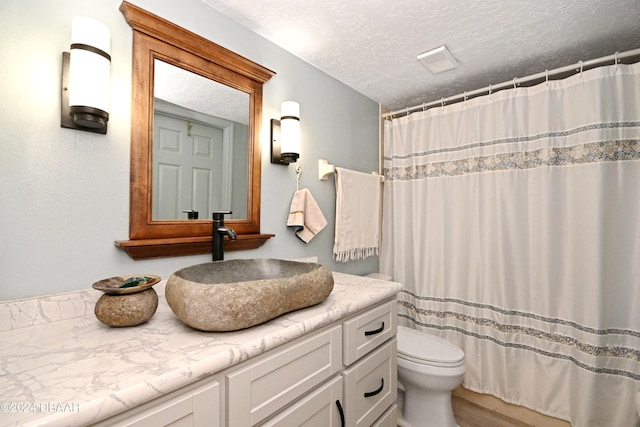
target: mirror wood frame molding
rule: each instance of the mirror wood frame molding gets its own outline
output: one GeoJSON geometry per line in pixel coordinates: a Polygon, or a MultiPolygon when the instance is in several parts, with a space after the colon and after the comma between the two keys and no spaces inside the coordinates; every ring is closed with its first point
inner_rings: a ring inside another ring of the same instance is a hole
{"type": "Polygon", "coordinates": [[[152,220],[152,198],[153,94],[154,60],[158,59],[250,94],[249,129],[249,167],[247,203],[247,219],[230,219],[225,223],[236,231],[239,237],[235,241],[225,240],[225,250],[241,250],[258,248],[274,235],[260,233],[261,148],[259,139],[262,113],[262,85],[276,73],[227,49],[134,5],[124,1],[119,8],[133,30],[131,140],[130,222],[129,229],[129,240],[116,241],[115,245],[123,249],[134,259],[211,253],[212,220],[152,220]]]}

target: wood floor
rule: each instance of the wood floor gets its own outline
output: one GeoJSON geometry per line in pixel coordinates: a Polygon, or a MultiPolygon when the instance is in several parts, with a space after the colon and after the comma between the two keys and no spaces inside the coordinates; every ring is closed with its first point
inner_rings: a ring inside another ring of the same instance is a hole
{"type": "Polygon", "coordinates": [[[529,409],[506,403],[492,396],[477,393],[458,387],[452,394],[452,404],[455,418],[460,427],[571,427],[570,423],[538,413],[529,409]]]}
{"type": "Polygon", "coordinates": [[[514,419],[477,405],[455,396],[452,397],[452,404],[455,418],[460,427],[529,427],[531,424],[526,424],[514,419]]]}

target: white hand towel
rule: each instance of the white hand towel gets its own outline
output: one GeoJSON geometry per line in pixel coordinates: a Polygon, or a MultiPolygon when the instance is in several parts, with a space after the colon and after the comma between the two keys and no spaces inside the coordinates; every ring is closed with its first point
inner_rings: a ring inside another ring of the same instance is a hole
{"type": "Polygon", "coordinates": [[[303,241],[307,243],[327,225],[327,221],[314,198],[309,190],[305,189],[299,190],[294,194],[286,226],[294,228],[297,236],[303,241]]]}
{"type": "Polygon", "coordinates": [[[333,252],[333,259],[339,262],[346,262],[371,256],[378,254],[379,236],[379,223],[381,192],[380,177],[376,175],[363,173],[340,168],[336,168],[336,211],[335,236],[333,252]]]}

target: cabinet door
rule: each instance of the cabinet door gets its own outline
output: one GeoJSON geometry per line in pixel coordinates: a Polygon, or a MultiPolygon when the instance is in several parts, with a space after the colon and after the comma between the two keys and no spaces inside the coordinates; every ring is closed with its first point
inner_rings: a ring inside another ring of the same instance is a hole
{"type": "Polygon", "coordinates": [[[316,334],[295,344],[290,345],[283,349],[233,371],[226,375],[227,393],[227,427],[252,426],[268,418],[341,370],[342,350],[341,324],[332,328],[316,334]]]}
{"type": "Polygon", "coordinates": [[[371,353],[352,367],[343,372],[345,403],[344,401],[346,426],[370,426],[395,402],[397,395],[396,348],[396,339],[394,338],[382,347],[371,353]]]}
{"type": "Polygon", "coordinates": [[[308,427],[340,427],[342,424],[342,416],[338,408],[338,401],[342,406],[342,378],[338,376],[316,390],[306,396],[278,415],[262,425],[266,427],[289,427],[293,426],[308,427]]]}
{"type": "Polygon", "coordinates": [[[174,392],[175,396],[157,403],[153,401],[145,405],[134,415],[126,413],[119,417],[120,421],[111,418],[97,425],[101,426],[122,427],[219,427],[220,411],[219,383],[215,382],[184,393],[174,392]]]}

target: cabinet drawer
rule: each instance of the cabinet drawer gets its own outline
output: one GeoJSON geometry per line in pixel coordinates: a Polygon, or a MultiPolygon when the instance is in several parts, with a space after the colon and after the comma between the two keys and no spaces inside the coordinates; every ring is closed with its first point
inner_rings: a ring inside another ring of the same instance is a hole
{"type": "Polygon", "coordinates": [[[344,364],[349,365],[368,353],[396,334],[397,330],[397,303],[395,299],[394,300],[372,309],[352,319],[343,322],[343,334],[344,364]]]}
{"type": "Polygon", "coordinates": [[[228,427],[252,426],[264,420],[305,393],[328,379],[342,368],[342,349],[341,324],[314,335],[269,356],[250,363],[226,375],[227,393],[227,423],[228,427]]]}
{"type": "Polygon", "coordinates": [[[382,417],[379,418],[371,427],[397,427],[398,408],[395,404],[385,412],[382,417]]]}
{"type": "Polygon", "coordinates": [[[338,376],[311,393],[272,419],[261,425],[268,427],[288,427],[292,426],[317,427],[337,427],[341,426],[341,418],[336,401],[342,402],[342,377],[338,376]]]}
{"type": "Polygon", "coordinates": [[[379,349],[370,354],[353,366],[343,372],[346,426],[370,426],[395,402],[397,395],[396,348],[396,339],[394,338],[379,349]]]}

